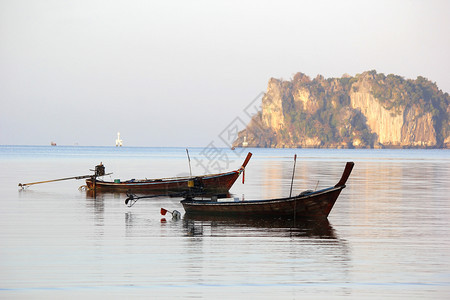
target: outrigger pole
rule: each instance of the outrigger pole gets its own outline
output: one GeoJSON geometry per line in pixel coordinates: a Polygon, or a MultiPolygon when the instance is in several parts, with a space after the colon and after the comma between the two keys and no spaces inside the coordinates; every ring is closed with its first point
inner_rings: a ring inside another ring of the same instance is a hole
{"type": "Polygon", "coordinates": [[[23,188],[28,186],[37,184],[53,182],[68,180],[75,179],[81,179],[90,178],[96,175],[85,175],[83,176],[78,176],[63,178],[51,180],[42,181],[29,183],[23,183],[25,184],[20,183],[17,185],[23,188]]]}
{"type": "Polygon", "coordinates": [[[43,181],[28,183],[23,183],[25,184],[20,183],[17,185],[23,189],[28,186],[34,185],[37,184],[47,183],[61,181],[75,179],[79,180],[80,179],[92,178],[95,179],[96,177],[110,175],[114,173],[109,173],[105,174],[105,169],[102,163],[101,164],[96,166],[94,170],[90,170],[95,172],[95,174],[93,175],[87,175],[70,177],[43,181]]]}

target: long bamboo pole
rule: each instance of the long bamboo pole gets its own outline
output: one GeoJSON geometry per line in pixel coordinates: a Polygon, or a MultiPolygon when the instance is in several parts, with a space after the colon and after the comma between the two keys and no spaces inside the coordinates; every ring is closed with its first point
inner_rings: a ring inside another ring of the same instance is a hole
{"type": "Polygon", "coordinates": [[[192,175],[191,162],[188,149],[186,147],[186,151],[188,159],[190,172],[190,177],[192,177],[192,175]]]}
{"type": "Polygon", "coordinates": [[[294,164],[292,177],[291,182],[290,193],[289,197],[291,197],[292,191],[293,183],[295,172],[296,160],[297,156],[295,153],[294,160],[294,164]]]}
{"type": "MultiPolygon", "coordinates": [[[[51,180],[42,181],[29,183],[23,183],[25,184],[20,183],[17,185],[23,188],[24,187],[32,185],[45,183],[61,181],[75,179],[79,180],[80,179],[84,179],[92,177],[96,175],[85,175],[81,176],[78,176],[63,178],[51,180]]],[[[107,173],[109,174],[104,174],[106,175],[110,175],[113,173],[107,173]]]]}

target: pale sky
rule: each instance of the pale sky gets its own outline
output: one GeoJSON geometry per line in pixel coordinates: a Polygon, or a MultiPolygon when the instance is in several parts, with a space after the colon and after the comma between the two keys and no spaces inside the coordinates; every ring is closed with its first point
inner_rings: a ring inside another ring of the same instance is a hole
{"type": "Polygon", "coordinates": [[[435,82],[443,92],[450,92],[450,1],[409,0],[367,1],[144,1],[125,0],[46,1],[0,0],[0,145],[49,145],[52,140],[59,145],[114,146],[117,132],[121,132],[125,146],[162,146],[201,147],[213,142],[217,146],[225,146],[219,136],[237,117],[246,123],[245,107],[267,88],[267,82],[271,77],[289,80],[299,71],[313,78],[320,74],[326,77],[340,77],[346,73],[352,76],[373,69],[385,74],[394,74],[413,79],[421,75],[435,82]]]}

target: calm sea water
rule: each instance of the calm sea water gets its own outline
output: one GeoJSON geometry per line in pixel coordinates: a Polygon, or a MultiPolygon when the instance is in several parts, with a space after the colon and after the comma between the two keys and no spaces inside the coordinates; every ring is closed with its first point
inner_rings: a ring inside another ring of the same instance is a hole
{"type": "Polygon", "coordinates": [[[246,170],[244,185],[239,178],[231,191],[237,197],[255,200],[289,195],[294,153],[298,155],[294,185],[294,192],[331,186],[338,181],[346,161],[355,161],[355,169],[326,222],[301,221],[297,223],[276,221],[213,219],[174,219],[160,215],[160,208],[184,211],[178,199],[162,197],[139,201],[132,207],[126,207],[122,194],[100,194],[95,197],[77,188],[85,183],[81,179],[42,184],[19,190],[17,184],[89,174],[96,164],[103,162],[112,179],[151,178],[190,174],[185,148],[145,148],[0,146],[0,298],[5,299],[105,297],[114,298],[163,298],[226,299],[247,298],[270,299],[389,298],[450,299],[450,150],[327,150],[307,149],[247,149],[243,152],[220,149],[213,153],[200,148],[190,150],[193,174],[238,169],[248,150],[254,154],[246,170]]]}

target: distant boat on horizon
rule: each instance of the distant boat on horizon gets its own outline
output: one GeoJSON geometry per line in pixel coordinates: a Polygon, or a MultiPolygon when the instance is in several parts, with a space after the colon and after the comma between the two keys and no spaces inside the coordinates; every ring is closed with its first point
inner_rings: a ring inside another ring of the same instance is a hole
{"type": "Polygon", "coordinates": [[[118,132],[117,135],[116,143],[116,147],[121,147],[123,144],[123,142],[121,138],[120,137],[120,132],[118,132]]]}
{"type": "Polygon", "coordinates": [[[51,146],[56,146],[57,144],[56,143],[52,141],[51,144],[51,146]]]}

